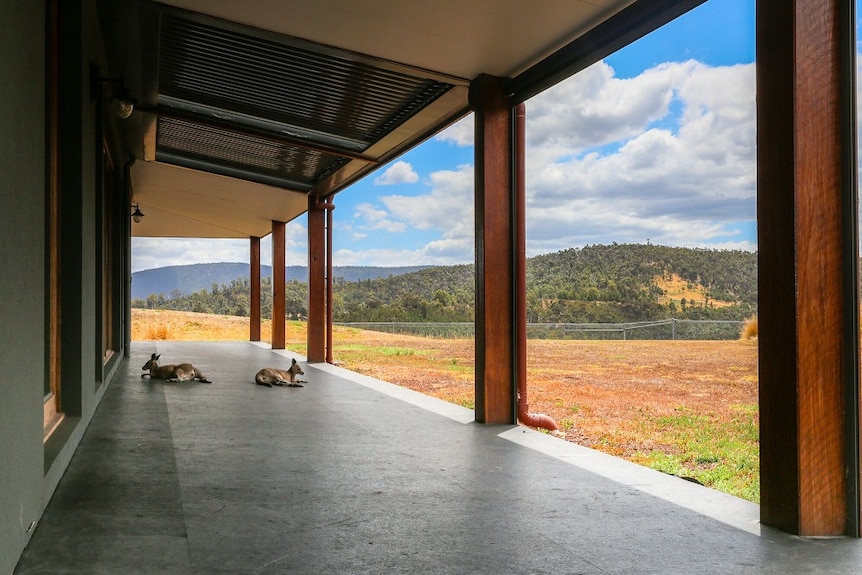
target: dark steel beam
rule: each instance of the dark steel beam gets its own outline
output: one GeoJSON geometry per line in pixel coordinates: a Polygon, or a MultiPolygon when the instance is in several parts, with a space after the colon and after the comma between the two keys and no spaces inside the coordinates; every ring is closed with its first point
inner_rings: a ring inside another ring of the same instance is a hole
{"type": "Polygon", "coordinates": [[[216,117],[165,106],[148,107],[140,106],[135,109],[142,113],[181,120],[257,138],[280,144],[285,144],[307,150],[360,161],[371,164],[377,164],[377,159],[342,148],[313,142],[303,138],[293,137],[283,133],[271,131],[249,125],[240,121],[216,117]]]}
{"type": "Polygon", "coordinates": [[[639,0],[581,36],[553,54],[507,82],[506,89],[509,93],[513,106],[521,103],[657,29],[706,1],[707,0],[639,0]]]}

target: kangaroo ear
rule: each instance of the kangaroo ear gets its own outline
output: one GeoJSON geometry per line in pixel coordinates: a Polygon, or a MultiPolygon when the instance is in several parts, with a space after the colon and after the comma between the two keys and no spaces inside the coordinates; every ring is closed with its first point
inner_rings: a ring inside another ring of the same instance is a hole
{"type": "Polygon", "coordinates": [[[157,357],[156,353],[152,353],[151,355],[151,359],[157,359],[157,357]]]}
{"type": "Polygon", "coordinates": [[[295,359],[296,358],[292,358],[292,365],[295,365],[297,363],[295,359]]]}
{"type": "Polygon", "coordinates": [[[157,354],[153,354],[153,359],[159,360],[158,359],[160,358],[160,354],[156,355],[157,354]]]}

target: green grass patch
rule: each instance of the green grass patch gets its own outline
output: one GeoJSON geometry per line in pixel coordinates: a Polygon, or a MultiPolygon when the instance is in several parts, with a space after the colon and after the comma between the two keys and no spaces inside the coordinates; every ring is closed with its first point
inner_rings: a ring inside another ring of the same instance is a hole
{"type": "Polygon", "coordinates": [[[416,350],[411,348],[395,347],[378,347],[374,349],[378,353],[384,356],[405,356],[422,355],[422,353],[416,350]]]}
{"type": "Polygon", "coordinates": [[[570,418],[564,418],[557,422],[558,428],[562,431],[567,431],[573,429],[575,426],[575,421],[570,418]]]}
{"type": "Polygon", "coordinates": [[[475,371],[473,365],[462,365],[457,363],[455,364],[442,364],[446,369],[449,372],[460,375],[473,375],[475,371]]]}
{"type": "Polygon", "coordinates": [[[641,454],[650,468],[674,475],[692,478],[709,487],[758,503],[760,498],[759,487],[759,455],[757,405],[739,405],[732,408],[736,415],[731,421],[721,421],[711,415],[695,414],[683,406],[677,408],[675,414],[656,417],[646,414],[642,423],[645,428],[653,428],[652,435],[657,442],[671,448],[663,451],[655,450],[641,454]]]}
{"type": "Polygon", "coordinates": [[[346,345],[339,345],[337,349],[340,354],[349,354],[355,357],[361,357],[365,355],[372,357],[377,356],[402,356],[427,355],[431,352],[427,350],[418,350],[411,348],[392,346],[370,346],[363,344],[348,344],[346,345]]]}
{"type": "Polygon", "coordinates": [[[463,407],[473,410],[475,410],[475,401],[473,396],[463,396],[452,402],[463,407]]]}

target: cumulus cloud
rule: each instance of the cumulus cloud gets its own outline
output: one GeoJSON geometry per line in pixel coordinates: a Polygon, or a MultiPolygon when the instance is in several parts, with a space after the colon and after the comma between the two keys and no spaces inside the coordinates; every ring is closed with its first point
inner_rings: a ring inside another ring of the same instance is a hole
{"type": "Polygon", "coordinates": [[[450,143],[460,147],[472,146],[474,143],[474,116],[470,114],[444,130],[435,136],[437,140],[450,143]]]}
{"type": "Polygon", "coordinates": [[[365,223],[364,228],[374,230],[382,230],[395,233],[404,231],[408,228],[404,223],[392,220],[386,211],[375,207],[369,203],[363,203],[356,206],[354,212],[354,217],[362,219],[365,223]]]}
{"type": "Polygon", "coordinates": [[[444,237],[448,237],[460,229],[467,227],[472,228],[473,223],[474,183],[474,171],[471,165],[463,165],[454,170],[443,170],[430,174],[431,191],[427,194],[418,196],[405,196],[397,195],[383,196],[379,198],[393,216],[418,229],[436,229],[443,232],[444,237]]]}
{"type": "Polygon", "coordinates": [[[397,184],[414,183],[418,181],[419,177],[410,163],[402,161],[397,161],[385,170],[383,174],[374,180],[375,185],[390,185],[397,184]]]}
{"type": "Polygon", "coordinates": [[[732,245],[752,249],[751,243],[739,239],[738,221],[754,221],[756,184],[755,80],[753,64],[724,67],[711,67],[693,61],[662,64],[633,79],[617,80],[608,66],[601,63],[527,103],[527,202],[529,252],[540,253],[593,243],[633,241],[683,245],[732,245]]]}
{"type": "Polygon", "coordinates": [[[421,248],[410,250],[387,249],[383,248],[358,251],[347,249],[338,249],[333,252],[333,259],[336,266],[362,265],[383,266],[443,265],[472,262],[472,258],[464,261],[463,254],[465,248],[469,249],[472,255],[473,243],[469,241],[467,246],[445,240],[433,242],[421,248]]]}
{"type": "Polygon", "coordinates": [[[441,170],[430,175],[431,191],[425,195],[410,197],[393,195],[380,198],[382,202],[394,216],[419,230],[437,230],[440,234],[440,239],[431,242],[425,246],[422,252],[427,259],[436,263],[462,263],[474,260],[474,171],[471,165],[463,165],[454,170],[441,170]]]}
{"type": "Polygon", "coordinates": [[[454,170],[440,170],[429,175],[427,182],[430,188],[427,193],[413,196],[396,195],[382,196],[377,199],[383,206],[375,207],[368,203],[358,205],[353,215],[365,222],[356,226],[391,231],[403,231],[409,229],[431,231],[440,236],[417,249],[375,249],[359,251],[348,249],[336,249],[333,257],[337,265],[404,265],[435,264],[440,265],[473,262],[475,249],[473,227],[474,198],[473,189],[474,171],[472,165],[463,165],[454,170]]]}
{"type": "Polygon", "coordinates": [[[612,68],[602,61],[530,100],[527,104],[528,132],[529,144],[544,149],[549,149],[560,154],[634,137],[655,121],[667,114],[674,90],[694,62],[681,65],[666,65],[651,69],[636,77],[628,79],[616,79],[612,68]]]}
{"type": "MultiPolygon", "coordinates": [[[[705,245],[720,249],[756,249],[749,237],[755,219],[756,161],[754,64],[713,68],[695,61],[661,64],[631,79],[617,79],[608,64],[599,63],[527,102],[527,223],[529,256],[593,243],[646,242],[692,247],[705,245]]],[[[409,251],[339,252],[339,258],[383,264],[387,261],[418,263],[466,263],[474,260],[473,166],[465,165],[453,170],[441,170],[429,175],[430,192],[418,196],[392,195],[378,197],[379,204],[364,206],[368,222],[398,222],[410,229],[439,231],[439,237],[419,249],[409,251]]],[[[436,139],[459,145],[472,144],[473,120],[471,115],[438,135],[436,139]]]]}
{"type": "Polygon", "coordinates": [[[249,242],[245,240],[221,239],[210,239],[132,238],[133,259],[132,263],[133,271],[137,271],[175,265],[182,265],[196,263],[239,262],[249,262],[249,242]],[[213,253],[217,253],[219,260],[207,259],[212,257],[213,253]]]}
{"type": "MultiPolygon", "coordinates": [[[[132,239],[132,272],[169,266],[203,263],[237,262],[248,263],[250,259],[250,242],[245,239],[202,239],[180,238],[136,238],[132,239]]],[[[286,226],[285,248],[287,265],[307,265],[307,228],[295,220],[286,226]]],[[[271,236],[261,237],[261,263],[268,266],[272,261],[272,247],[271,236]]]]}

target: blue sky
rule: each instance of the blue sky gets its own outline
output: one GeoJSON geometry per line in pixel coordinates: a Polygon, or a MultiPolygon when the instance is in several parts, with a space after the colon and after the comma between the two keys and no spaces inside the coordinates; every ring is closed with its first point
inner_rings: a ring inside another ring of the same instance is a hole
{"type": "MultiPolygon", "coordinates": [[[[527,102],[527,253],[531,256],[584,245],[635,242],[679,246],[755,250],[755,153],[754,0],[710,0],[668,25],[527,102]]],[[[473,124],[471,115],[334,197],[334,265],[447,265],[473,262],[473,124]]],[[[244,240],[162,240],[134,238],[132,253],[133,271],[159,266],[222,261],[248,261],[248,243],[244,240]]],[[[287,224],[287,265],[307,264],[305,217],[287,224]]],[[[263,262],[271,260],[269,237],[262,241],[263,262]]]]}

